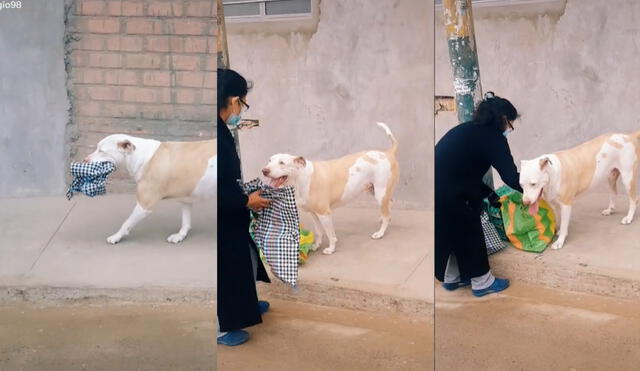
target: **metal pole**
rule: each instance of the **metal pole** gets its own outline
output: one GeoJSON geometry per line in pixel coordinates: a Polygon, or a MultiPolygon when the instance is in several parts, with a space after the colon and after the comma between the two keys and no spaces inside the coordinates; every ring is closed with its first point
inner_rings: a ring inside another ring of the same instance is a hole
{"type": "MultiPolygon", "coordinates": [[[[454,77],[454,85],[456,105],[459,123],[469,122],[472,118],[475,107],[482,99],[482,91],[472,13],[472,0],[443,0],[444,20],[447,35],[450,60],[454,77]]],[[[490,170],[484,177],[484,182],[493,188],[492,174],[490,170]]]]}
{"type": "MultiPolygon", "coordinates": [[[[223,0],[216,0],[217,11],[216,15],[217,25],[217,67],[226,69],[230,68],[229,56],[227,39],[226,26],[224,14],[223,0]]],[[[236,150],[241,161],[239,137],[237,127],[229,127],[235,142],[236,150]]],[[[241,171],[242,173],[242,166],[241,171]]]]}

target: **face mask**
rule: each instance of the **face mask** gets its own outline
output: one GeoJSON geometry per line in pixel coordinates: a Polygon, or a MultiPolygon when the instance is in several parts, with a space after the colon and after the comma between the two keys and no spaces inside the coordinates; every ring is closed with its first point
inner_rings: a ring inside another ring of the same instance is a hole
{"type": "Polygon", "coordinates": [[[241,121],[241,115],[237,115],[233,114],[227,119],[226,124],[232,127],[236,127],[241,121]]]}
{"type": "Polygon", "coordinates": [[[514,129],[509,128],[507,129],[503,132],[503,134],[506,138],[513,130],[514,129]]]}

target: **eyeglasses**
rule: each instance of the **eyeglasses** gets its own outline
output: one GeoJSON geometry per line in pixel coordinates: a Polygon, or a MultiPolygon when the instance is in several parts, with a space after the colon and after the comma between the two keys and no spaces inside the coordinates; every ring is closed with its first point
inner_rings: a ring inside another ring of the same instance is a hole
{"type": "Polygon", "coordinates": [[[239,98],[239,102],[240,100],[241,105],[245,107],[245,110],[249,110],[250,107],[243,99],[239,98]]]}

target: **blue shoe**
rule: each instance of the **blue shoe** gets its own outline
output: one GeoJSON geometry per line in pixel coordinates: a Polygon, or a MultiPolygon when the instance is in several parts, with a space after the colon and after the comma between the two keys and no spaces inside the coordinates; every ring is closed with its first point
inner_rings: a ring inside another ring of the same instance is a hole
{"type": "Polygon", "coordinates": [[[258,307],[260,315],[264,314],[269,311],[270,305],[270,303],[266,301],[258,301],[258,307]]]}
{"type": "Polygon", "coordinates": [[[509,280],[507,279],[495,278],[494,283],[490,286],[484,289],[478,290],[472,290],[473,295],[477,297],[481,297],[492,293],[496,293],[504,290],[509,287],[509,280]]]}
{"type": "Polygon", "coordinates": [[[235,346],[243,344],[249,340],[249,333],[243,330],[236,330],[228,332],[224,335],[217,338],[217,344],[229,346],[235,346]]]}
{"type": "Polygon", "coordinates": [[[471,284],[469,280],[462,280],[462,281],[451,283],[442,283],[442,287],[446,290],[449,291],[453,291],[459,288],[468,286],[471,284]]]}

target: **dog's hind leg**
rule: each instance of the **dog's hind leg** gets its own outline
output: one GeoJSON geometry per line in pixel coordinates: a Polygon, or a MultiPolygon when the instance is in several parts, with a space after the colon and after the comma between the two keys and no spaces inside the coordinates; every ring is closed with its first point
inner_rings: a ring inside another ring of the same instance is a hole
{"type": "Polygon", "coordinates": [[[633,221],[637,205],[636,183],[637,183],[636,179],[637,169],[632,167],[629,171],[623,172],[621,174],[622,182],[624,187],[627,192],[629,199],[629,207],[627,215],[621,220],[621,224],[629,224],[633,221]]]}
{"type": "Polygon", "coordinates": [[[123,237],[128,235],[133,227],[143,219],[151,214],[151,210],[145,208],[139,203],[137,203],[136,206],[131,214],[128,218],[122,225],[118,232],[107,238],[107,242],[111,244],[117,244],[123,237]]]}
{"type": "Polygon", "coordinates": [[[325,248],[323,251],[324,254],[332,254],[335,252],[337,240],[332,220],[332,214],[326,214],[324,215],[317,215],[326,233],[329,240],[329,247],[325,248]]]}
{"type": "Polygon", "coordinates": [[[602,211],[602,215],[608,216],[614,213],[615,209],[615,202],[617,194],[617,183],[620,173],[618,169],[613,169],[609,175],[608,180],[610,191],[610,195],[609,204],[607,208],[602,211]]]}
{"type": "Polygon", "coordinates": [[[391,173],[390,176],[384,176],[377,180],[374,184],[375,191],[374,195],[380,208],[381,216],[381,224],[378,230],[370,236],[374,239],[379,239],[383,237],[387,229],[391,219],[390,213],[392,201],[391,199],[397,181],[391,173]]]}
{"type": "Polygon", "coordinates": [[[182,202],[182,222],[181,229],[177,233],[170,235],[167,239],[168,242],[173,243],[179,243],[183,241],[186,237],[191,228],[191,217],[192,203],[188,202],[182,202]]]}

